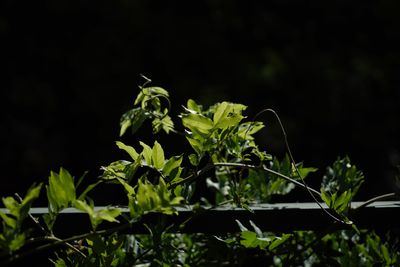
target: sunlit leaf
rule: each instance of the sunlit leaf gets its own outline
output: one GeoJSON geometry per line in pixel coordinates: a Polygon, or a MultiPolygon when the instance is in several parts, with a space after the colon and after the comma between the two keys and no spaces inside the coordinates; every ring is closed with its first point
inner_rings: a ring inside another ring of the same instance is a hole
{"type": "Polygon", "coordinates": [[[188,109],[193,111],[197,113],[201,113],[201,108],[194,100],[190,99],[187,102],[187,107],[188,109]]]}
{"type": "Polygon", "coordinates": [[[147,165],[151,166],[152,164],[152,148],[146,144],[140,141],[140,144],[143,148],[142,154],[145,161],[147,165]]]}
{"type": "Polygon", "coordinates": [[[160,144],[156,141],[155,140],[152,150],[152,163],[155,168],[160,170],[161,169],[164,167],[164,160],[165,162],[164,152],[160,144]]]}
{"type": "Polygon", "coordinates": [[[133,147],[126,145],[119,141],[116,141],[116,145],[121,149],[127,152],[131,157],[134,161],[136,161],[139,155],[133,147]]]}
{"type": "Polygon", "coordinates": [[[229,127],[238,125],[239,123],[243,118],[242,113],[243,109],[244,111],[247,107],[241,104],[236,104],[227,102],[223,102],[219,104],[218,104],[215,112],[213,118],[213,122],[215,127],[224,129],[229,127]]]}
{"type": "Polygon", "coordinates": [[[212,120],[200,114],[184,114],[186,115],[182,115],[182,119],[183,125],[191,130],[191,131],[196,132],[203,134],[209,134],[210,130],[213,128],[213,124],[212,120]]]}

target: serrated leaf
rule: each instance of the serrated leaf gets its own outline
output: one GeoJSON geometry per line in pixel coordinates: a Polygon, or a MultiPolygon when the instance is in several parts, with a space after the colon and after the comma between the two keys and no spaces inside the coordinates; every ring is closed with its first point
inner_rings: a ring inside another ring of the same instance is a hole
{"type": "Polygon", "coordinates": [[[156,141],[155,140],[152,150],[152,161],[153,165],[156,169],[161,170],[164,166],[165,159],[164,152],[160,144],[156,141]]]}
{"type": "Polygon", "coordinates": [[[125,145],[125,144],[119,141],[116,141],[116,145],[121,149],[127,152],[135,162],[138,159],[139,155],[136,151],[132,146],[125,145]]]}

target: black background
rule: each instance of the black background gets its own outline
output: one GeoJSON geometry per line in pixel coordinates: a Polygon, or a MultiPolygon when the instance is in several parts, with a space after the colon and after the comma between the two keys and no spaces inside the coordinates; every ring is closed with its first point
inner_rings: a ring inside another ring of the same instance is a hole
{"type": "MultiPolygon", "coordinates": [[[[391,181],[395,167],[400,162],[399,121],[399,68],[400,64],[399,41],[399,1],[335,1],[328,5],[315,1],[268,1],[262,4],[258,1],[117,1],[2,1],[0,11],[1,57],[2,72],[1,99],[0,195],[5,196],[16,192],[23,193],[34,182],[45,181],[51,169],[57,171],[61,165],[77,177],[88,169],[90,180],[95,178],[101,166],[126,156],[116,148],[114,140],[121,140],[136,147],[140,139],[152,144],[154,138],[160,138],[168,156],[180,153],[183,146],[174,136],[153,137],[147,128],[135,136],[118,137],[120,115],[132,106],[139,85],[143,83],[141,73],[151,78],[154,85],[162,86],[170,92],[173,105],[173,114],[177,115],[189,97],[205,105],[225,100],[242,103],[249,106],[246,113],[250,118],[263,108],[273,108],[279,113],[286,128],[295,158],[321,170],[308,180],[317,189],[325,167],[339,156],[349,155],[354,163],[366,173],[366,182],[359,198],[365,198],[392,191],[391,181]]],[[[285,152],[282,136],[274,117],[266,114],[261,118],[267,126],[258,137],[260,142],[270,153],[282,156],[285,152]]]]}

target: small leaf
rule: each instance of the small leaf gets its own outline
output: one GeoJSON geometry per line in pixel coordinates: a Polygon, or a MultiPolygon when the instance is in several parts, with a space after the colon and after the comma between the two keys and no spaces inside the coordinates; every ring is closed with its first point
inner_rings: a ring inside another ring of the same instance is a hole
{"type": "Polygon", "coordinates": [[[142,125],[148,116],[148,115],[143,109],[139,108],[135,108],[135,109],[130,110],[122,115],[120,122],[120,128],[121,126],[120,132],[120,136],[122,136],[130,126],[133,134],[134,133],[135,133],[142,125]]]}
{"type": "Polygon", "coordinates": [[[257,237],[256,233],[251,231],[243,231],[241,232],[241,236],[242,240],[240,242],[244,247],[249,248],[254,248],[258,246],[257,237]]]}
{"type": "Polygon", "coordinates": [[[182,162],[183,156],[174,156],[167,160],[167,161],[164,166],[162,170],[162,171],[167,177],[171,172],[171,171],[179,167],[181,167],[180,166],[182,162]]]}
{"type": "Polygon", "coordinates": [[[24,233],[20,233],[15,235],[9,245],[9,248],[11,252],[16,251],[22,247],[25,243],[26,238],[26,234],[24,233]]]}
{"type": "Polygon", "coordinates": [[[201,108],[199,106],[194,100],[190,99],[187,102],[187,108],[191,110],[196,112],[197,113],[201,113],[201,108]]]}
{"type": "Polygon", "coordinates": [[[199,162],[199,159],[197,155],[195,154],[191,154],[188,156],[190,163],[194,166],[198,166],[199,162]]]}
{"type": "Polygon", "coordinates": [[[165,157],[164,156],[164,152],[160,144],[156,141],[155,140],[152,150],[152,161],[153,165],[156,169],[161,170],[164,166],[165,157]]]}
{"type": "Polygon", "coordinates": [[[151,166],[152,164],[152,152],[153,154],[151,147],[140,141],[140,144],[143,148],[142,154],[145,161],[148,166],[151,166]]]}
{"type": "Polygon", "coordinates": [[[15,219],[8,216],[4,213],[0,211],[0,216],[3,220],[6,225],[13,229],[15,229],[17,225],[17,224],[15,219]]]}
{"type": "Polygon", "coordinates": [[[269,246],[269,249],[272,250],[276,248],[282,244],[292,236],[292,234],[285,234],[281,237],[276,237],[269,246]]]}
{"type": "Polygon", "coordinates": [[[133,147],[126,145],[119,141],[116,141],[116,145],[121,149],[127,152],[131,157],[135,162],[139,156],[139,155],[133,147]]]}

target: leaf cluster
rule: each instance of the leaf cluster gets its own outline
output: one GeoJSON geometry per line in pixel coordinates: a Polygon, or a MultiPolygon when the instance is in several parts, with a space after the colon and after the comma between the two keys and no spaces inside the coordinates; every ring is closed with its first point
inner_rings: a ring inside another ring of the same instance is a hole
{"type": "Polygon", "coordinates": [[[262,121],[249,121],[244,114],[247,107],[241,104],[224,101],[206,108],[189,98],[179,117],[181,129],[177,129],[169,113],[171,106],[168,92],[160,87],[148,86],[149,79],[140,89],[132,108],[122,115],[120,122],[120,136],[124,135],[129,128],[135,135],[146,120],[151,122],[154,133],[179,134],[193,149],[188,154],[177,151],[167,157],[163,147],[156,139],[152,146],[139,140],[134,144],[128,145],[118,140],[115,145],[126,153],[126,158],[117,160],[101,167],[102,173],[99,177],[88,178],[84,175],[77,179],[63,168],[56,172],[51,171],[45,187],[48,203],[48,213],[38,219],[29,214],[33,201],[38,198],[43,184],[31,187],[24,198],[6,197],[2,199],[5,208],[0,213],[2,224],[0,235],[1,263],[10,263],[20,258],[45,249],[54,249],[54,256],[50,261],[57,267],[72,266],[241,266],[258,259],[269,266],[313,266],[327,263],[331,266],[395,266],[400,256],[396,243],[385,240],[375,233],[360,230],[351,221],[351,203],[364,180],[364,175],[350,161],[349,157],[339,158],[327,170],[322,179],[320,191],[309,188],[304,180],[309,174],[317,172],[316,168],[304,166],[303,162],[295,162],[289,154],[281,160],[256,143],[256,136],[266,127],[262,121]],[[320,199],[335,213],[331,217],[338,221],[354,225],[352,230],[317,233],[312,231],[297,231],[290,233],[265,232],[250,220],[247,228],[237,219],[238,231],[224,236],[212,236],[205,234],[183,234],[178,232],[187,222],[177,225],[168,225],[162,216],[156,223],[145,224],[143,219],[147,214],[178,215],[180,207],[193,207],[193,216],[219,205],[229,204],[232,208],[237,207],[246,208],[251,215],[251,205],[271,202],[274,195],[288,195],[295,187],[299,186],[320,199]],[[86,233],[61,239],[55,227],[60,214],[67,209],[74,209],[86,214],[92,228],[86,233]],[[117,206],[97,207],[94,193],[99,185],[117,185],[127,201],[117,206]],[[148,234],[128,234],[123,232],[134,225],[143,224],[148,234]],[[26,224],[28,219],[41,230],[36,232],[26,224]],[[192,196],[196,193],[202,195],[200,201],[192,196]],[[207,189],[198,189],[201,183],[206,184],[207,189]],[[122,213],[125,207],[130,213],[122,213]],[[83,187],[84,179],[89,185],[83,187]]]}

